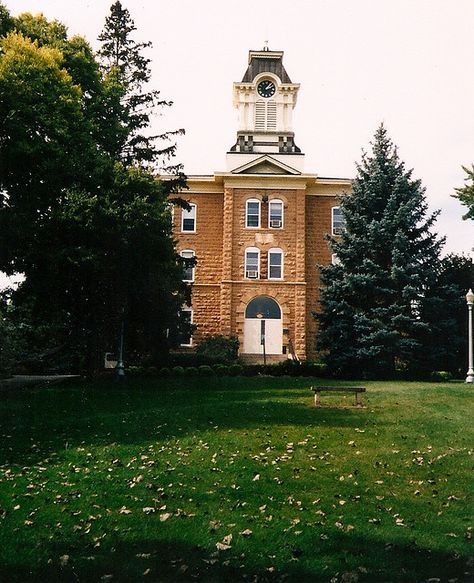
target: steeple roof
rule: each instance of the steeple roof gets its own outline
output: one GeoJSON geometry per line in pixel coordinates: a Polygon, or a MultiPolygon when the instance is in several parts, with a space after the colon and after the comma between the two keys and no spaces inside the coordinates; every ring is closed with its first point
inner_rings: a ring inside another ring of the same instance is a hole
{"type": "Polygon", "coordinates": [[[283,55],[283,51],[271,51],[267,49],[259,51],[249,51],[249,62],[247,70],[241,82],[253,82],[256,76],[262,73],[273,73],[280,79],[282,83],[292,83],[282,63],[283,55]]]}

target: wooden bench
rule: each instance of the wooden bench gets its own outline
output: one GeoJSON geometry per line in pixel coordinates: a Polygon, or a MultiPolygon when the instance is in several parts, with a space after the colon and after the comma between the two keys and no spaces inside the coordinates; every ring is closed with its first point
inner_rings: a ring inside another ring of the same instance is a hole
{"type": "Polygon", "coordinates": [[[311,386],[311,389],[314,393],[314,397],[315,407],[321,407],[321,399],[320,401],[321,392],[325,391],[328,392],[355,393],[355,407],[362,407],[362,399],[361,394],[366,392],[366,388],[362,387],[354,387],[332,386],[311,386]]]}

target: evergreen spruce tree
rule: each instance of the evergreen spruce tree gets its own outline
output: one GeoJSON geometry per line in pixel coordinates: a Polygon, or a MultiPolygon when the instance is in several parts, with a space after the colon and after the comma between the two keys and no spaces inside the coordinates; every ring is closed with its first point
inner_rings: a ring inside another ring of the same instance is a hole
{"type": "MultiPolygon", "coordinates": [[[[157,135],[146,135],[150,125],[150,117],[160,107],[172,105],[172,101],[161,100],[159,91],[145,89],[150,80],[150,60],[143,53],[151,47],[151,42],[137,43],[131,36],[137,30],[128,10],[118,0],[110,7],[110,14],[106,19],[104,29],[98,38],[102,45],[98,53],[108,90],[105,96],[106,107],[112,113],[107,118],[108,123],[104,130],[106,148],[113,156],[126,164],[151,164],[168,160],[175,155],[176,144],[169,143],[173,136],[184,134],[182,129],[157,135]],[[165,141],[167,146],[162,147],[165,141]]],[[[168,167],[166,171],[178,172],[181,168],[177,165],[168,167]]]]}
{"type": "Polygon", "coordinates": [[[330,243],[339,260],[338,264],[321,268],[321,311],[317,316],[320,324],[318,347],[332,370],[345,375],[391,376],[398,370],[412,370],[429,369],[432,365],[427,345],[433,325],[422,316],[430,312],[426,304],[434,299],[430,291],[436,286],[440,250],[444,242],[431,232],[438,213],[427,216],[427,206],[421,182],[412,178],[412,171],[407,171],[383,125],[375,133],[371,155],[364,153],[354,182],[352,194],[344,196],[341,201],[341,211],[346,225],[340,239],[331,238],[330,243]]]}

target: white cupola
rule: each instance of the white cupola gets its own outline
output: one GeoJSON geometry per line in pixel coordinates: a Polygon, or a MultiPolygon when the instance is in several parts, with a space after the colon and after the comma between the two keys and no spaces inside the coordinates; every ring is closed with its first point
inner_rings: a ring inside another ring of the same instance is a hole
{"type": "Polygon", "coordinates": [[[268,154],[291,166],[302,170],[303,155],[295,144],[292,123],[292,113],[295,106],[300,85],[292,83],[283,65],[283,51],[271,51],[266,47],[260,51],[249,51],[248,67],[241,82],[233,83],[233,102],[238,114],[237,142],[227,154],[228,170],[239,167],[249,161],[264,154],[268,154]]]}

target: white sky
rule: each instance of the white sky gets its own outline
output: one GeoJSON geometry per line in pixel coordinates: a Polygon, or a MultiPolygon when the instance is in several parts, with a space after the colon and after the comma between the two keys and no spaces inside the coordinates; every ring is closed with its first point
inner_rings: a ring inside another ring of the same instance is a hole
{"type": "MultiPolygon", "coordinates": [[[[278,0],[264,1],[250,0],[122,0],[122,5],[129,9],[137,27],[136,39],[152,41],[152,82],[165,98],[175,101],[155,122],[159,130],[184,127],[187,135],[180,140],[177,160],[183,163],[187,174],[205,174],[225,170],[225,154],[235,141],[237,122],[232,103],[232,83],[241,79],[247,67],[248,49],[261,49],[266,39],[271,50],[285,50],[284,65],[292,81],[301,85],[294,116],[295,141],[306,155],[305,170],[322,176],[353,177],[363,148],[367,149],[377,126],[383,121],[399,150],[400,157],[426,187],[430,209],[443,209],[435,230],[448,237],[445,252],[471,252],[474,244],[473,222],[460,219],[465,210],[451,195],[455,186],[463,186],[465,174],[460,166],[474,163],[474,77],[472,73],[474,58],[474,0],[278,0]]],[[[71,34],[82,34],[94,47],[113,0],[2,0],[14,16],[27,11],[65,22],[71,34]]]]}

